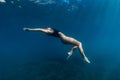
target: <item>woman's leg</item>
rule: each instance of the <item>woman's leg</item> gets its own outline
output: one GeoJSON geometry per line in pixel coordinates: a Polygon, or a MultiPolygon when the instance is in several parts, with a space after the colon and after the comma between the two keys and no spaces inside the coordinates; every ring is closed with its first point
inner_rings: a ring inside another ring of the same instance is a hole
{"type": "Polygon", "coordinates": [[[61,32],[59,32],[60,37],[62,42],[66,44],[71,44],[77,46],[78,46],[79,43],[80,42],[75,39],[70,37],[69,37],[65,35],[61,32]]]}
{"type": "Polygon", "coordinates": [[[67,43],[78,46],[78,48],[82,56],[86,62],[90,63],[90,62],[86,56],[84,52],[82,47],[82,43],[73,38],[69,37],[68,37],[62,33],[60,31],[59,34],[61,38],[62,41],[66,43],[67,43]]]}
{"type": "Polygon", "coordinates": [[[68,54],[67,61],[73,53],[74,51],[78,46],[74,46],[68,53],[68,54]]]}
{"type": "Polygon", "coordinates": [[[69,55],[73,55],[72,54],[77,47],[78,49],[78,46],[74,46],[68,53],[69,55]]]}
{"type": "Polygon", "coordinates": [[[86,62],[90,63],[90,62],[86,56],[83,49],[82,44],[80,41],[78,48],[81,54],[86,62]]]}

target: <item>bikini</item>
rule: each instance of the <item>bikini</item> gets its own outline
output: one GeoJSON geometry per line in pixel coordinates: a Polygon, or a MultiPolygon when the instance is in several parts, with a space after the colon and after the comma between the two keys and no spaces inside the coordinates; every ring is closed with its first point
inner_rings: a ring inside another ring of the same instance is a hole
{"type": "Polygon", "coordinates": [[[52,28],[53,29],[53,33],[49,34],[51,36],[60,38],[59,32],[61,32],[59,30],[52,28]]]}

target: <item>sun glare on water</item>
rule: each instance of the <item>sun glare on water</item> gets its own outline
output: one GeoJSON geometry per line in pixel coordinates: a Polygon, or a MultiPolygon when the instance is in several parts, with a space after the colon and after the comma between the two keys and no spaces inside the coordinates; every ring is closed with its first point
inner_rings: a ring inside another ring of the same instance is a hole
{"type": "Polygon", "coordinates": [[[0,2],[5,3],[7,1],[3,0],[0,0],[0,2]]]}

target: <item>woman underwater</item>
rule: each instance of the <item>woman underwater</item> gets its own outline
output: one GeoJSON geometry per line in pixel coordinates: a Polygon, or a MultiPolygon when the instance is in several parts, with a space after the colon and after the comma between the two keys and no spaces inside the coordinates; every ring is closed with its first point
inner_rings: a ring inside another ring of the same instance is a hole
{"type": "Polygon", "coordinates": [[[42,32],[46,34],[54,37],[58,37],[62,42],[66,44],[70,44],[74,46],[73,47],[68,53],[68,55],[67,59],[69,59],[69,58],[73,53],[76,48],[78,48],[78,49],[80,52],[85,62],[86,61],[88,63],[90,63],[89,59],[87,58],[82,47],[82,43],[79,41],[73,38],[67,36],[58,30],[48,27],[49,28],[23,28],[24,31],[33,31],[42,32]]]}

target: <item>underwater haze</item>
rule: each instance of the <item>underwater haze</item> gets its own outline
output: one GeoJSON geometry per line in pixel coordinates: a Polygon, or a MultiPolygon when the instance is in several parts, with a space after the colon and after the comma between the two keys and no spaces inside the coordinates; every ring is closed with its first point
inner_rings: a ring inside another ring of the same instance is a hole
{"type": "Polygon", "coordinates": [[[120,80],[120,23],[120,0],[0,0],[0,80],[120,80]],[[66,60],[68,51],[73,47],[71,46],[62,44],[58,38],[51,37],[39,32],[27,32],[23,31],[24,27],[37,28],[39,27],[43,28],[48,27],[52,27],[59,30],[65,34],[78,40],[82,42],[83,47],[85,53],[91,62],[90,64],[86,63],[82,58],[78,50],[76,50],[70,58],[69,60],[66,60]]]}

